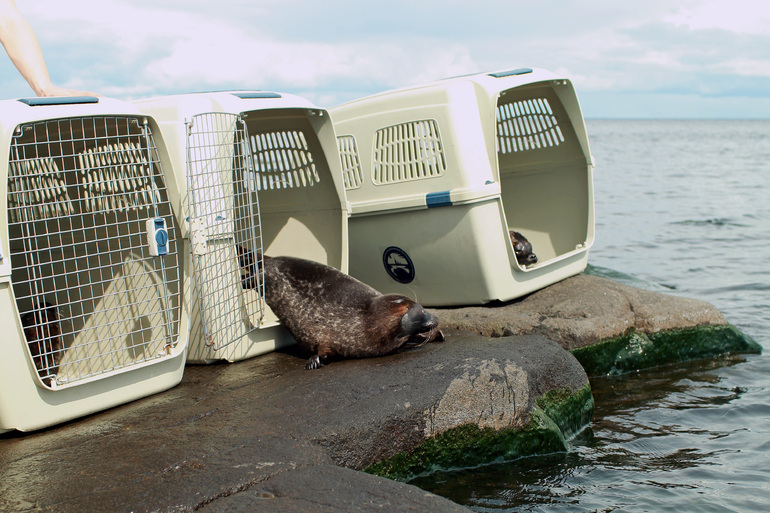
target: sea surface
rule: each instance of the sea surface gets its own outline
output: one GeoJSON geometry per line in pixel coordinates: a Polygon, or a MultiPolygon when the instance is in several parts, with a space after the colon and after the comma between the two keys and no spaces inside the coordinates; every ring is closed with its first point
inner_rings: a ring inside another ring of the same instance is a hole
{"type": "Polygon", "coordinates": [[[587,127],[595,163],[596,242],[590,252],[589,264],[598,274],[620,273],[632,285],[675,295],[702,299],[715,305],[728,320],[763,346],[763,354],[724,357],[658,368],[620,377],[591,379],[596,409],[591,427],[578,435],[567,453],[525,459],[460,471],[437,473],[412,482],[480,512],[770,512],[770,120],[588,120],[587,127]]]}

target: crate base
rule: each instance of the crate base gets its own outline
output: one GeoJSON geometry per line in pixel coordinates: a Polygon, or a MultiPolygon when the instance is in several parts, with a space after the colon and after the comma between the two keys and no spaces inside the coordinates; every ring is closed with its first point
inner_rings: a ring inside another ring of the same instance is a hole
{"type": "MultiPolygon", "coordinates": [[[[125,368],[94,376],[59,389],[46,388],[41,381],[30,357],[10,289],[10,283],[0,283],[0,326],[15,327],[2,342],[4,357],[0,361],[0,432],[39,430],[79,418],[167,390],[177,385],[182,380],[187,353],[186,345],[179,343],[170,354],[125,368]]],[[[185,322],[181,327],[184,333],[188,328],[185,322]]]]}
{"type": "Polygon", "coordinates": [[[195,339],[201,335],[194,329],[191,338],[190,351],[187,358],[187,362],[193,364],[209,364],[223,361],[236,362],[268,353],[277,349],[291,345],[296,343],[291,335],[282,325],[276,325],[259,328],[249,333],[242,339],[216,349],[206,345],[202,340],[195,339]]]}
{"type": "MultiPolygon", "coordinates": [[[[588,248],[582,248],[541,261],[525,270],[516,263],[503,212],[501,200],[497,199],[477,203],[403,212],[355,216],[349,220],[350,243],[350,274],[383,293],[398,293],[408,296],[428,307],[476,305],[498,300],[507,302],[584,271],[587,264],[588,248]],[[382,259],[389,248],[398,248],[410,258],[414,277],[407,283],[400,283],[390,276],[382,259]]],[[[541,232],[537,238],[544,239],[549,235],[541,232]]]]}

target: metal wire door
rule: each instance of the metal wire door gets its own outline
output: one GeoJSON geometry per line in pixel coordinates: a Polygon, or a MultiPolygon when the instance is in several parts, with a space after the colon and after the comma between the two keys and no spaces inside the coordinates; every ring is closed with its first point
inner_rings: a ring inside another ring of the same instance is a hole
{"type": "Polygon", "coordinates": [[[187,177],[190,213],[189,218],[193,271],[199,310],[206,344],[216,350],[240,340],[260,325],[264,316],[264,286],[262,278],[262,242],[259,204],[252,157],[248,147],[248,136],[245,124],[239,115],[226,113],[207,113],[194,116],[187,124],[187,177]]]}
{"type": "Polygon", "coordinates": [[[82,117],[43,121],[19,126],[12,138],[9,163],[7,205],[13,289],[29,352],[41,380],[52,389],[167,357],[178,340],[180,296],[175,220],[168,197],[154,139],[145,120],[128,117],[82,117]],[[148,229],[152,225],[155,248],[150,248],[148,229]]]}

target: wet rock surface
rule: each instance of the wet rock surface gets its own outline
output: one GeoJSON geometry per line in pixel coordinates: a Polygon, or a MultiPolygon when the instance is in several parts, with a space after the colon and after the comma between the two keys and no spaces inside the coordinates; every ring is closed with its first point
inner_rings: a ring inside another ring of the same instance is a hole
{"type": "Polygon", "coordinates": [[[206,513],[225,512],[229,513],[248,512],[270,513],[343,512],[360,512],[377,511],[422,513],[431,511],[452,513],[469,511],[468,509],[412,486],[333,465],[306,467],[276,475],[243,492],[229,495],[204,506],[199,510],[206,513]]]}
{"type": "Polygon", "coordinates": [[[632,329],[648,333],[706,325],[723,325],[727,322],[722,314],[710,303],[637,288],[597,276],[582,274],[567,279],[518,300],[503,304],[495,304],[479,307],[428,309],[439,316],[442,326],[461,329],[491,337],[518,335],[538,334],[557,342],[565,348],[571,350],[595,344],[600,341],[620,336],[632,329]]]}
{"type": "Polygon", "coordinates": [[[39,433],[4,435],[0,442],[0,511],[87,511],[295,511],[459,511],[464,509],[408,485],[353,471],[414,448],[436,434],[469,423],[496,428],[526,425],[537,398],[554,389],[575,391],[587,385],[587,375],[574,357],[552,341],[537,336],[492,338],[447,329],[447,341],[385,358],[336,362],[317,371],[304,371],[304,354],[274,353],[238,363],[188,367],[182,383],[170,391],[39,433]]]}
{"type": "MultiPolygon", "coordinates": [[[[593,405],[586,373],[571,351],[632,331],[653,332],[707,325],[725,325],[724,317],[708,303],[637,289],[599,277],[579,275],[509,304],[480,308],[436,309],[448,340],[384,358],[336,362],[317,371],[304,371],[306,355],[291,351],[273,353],[237,363],[187,367],[182,383],[169,391],[39,433],[0,435],[0,511],[287,511],[398,511],[447,512],[468,510],[409,485],[357,471],[419,450],[439,439],[458,439],[470,428],[484,434],[530,428],[536,420],[571,415],[557,405],[539,409],[543,396],[565,394],[586,404],[572,409],[586,419],[593,405]]],[[[613,349],[625,358],[628,344],[613,349]]],[[[607,365],[616,365],[619,357],[612,355],[607,365]]],[[[460,446],[465,454],[472,443],[460,446]]]]}

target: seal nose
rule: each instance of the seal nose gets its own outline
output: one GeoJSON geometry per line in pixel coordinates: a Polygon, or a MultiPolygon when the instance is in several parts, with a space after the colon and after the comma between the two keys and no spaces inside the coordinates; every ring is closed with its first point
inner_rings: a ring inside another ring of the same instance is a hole
{"type": "Polygon", "coordinates": [[[532,252],[529,256],[528,254],[527,261],[530,263],[536,263],[538,259],[537,260],[537,256],[533,253],[532,252]]]}
{"type": "Polygon", "coordinates": [[[431,330],[436,327],[438,323],[438,319],[436,315],[429,313],[419,304],[414,304],[402,318],[402,327],[408,332],[417,333],[431,330]]]}
{"type": "Polygon", "coordinates": [[[429,330],[434,328],[438,326],[438,319],[436,315],[431,314],[427,312],[424,312],[427,319],[423,322],[422,326],[427,329],[429,330]]]}

